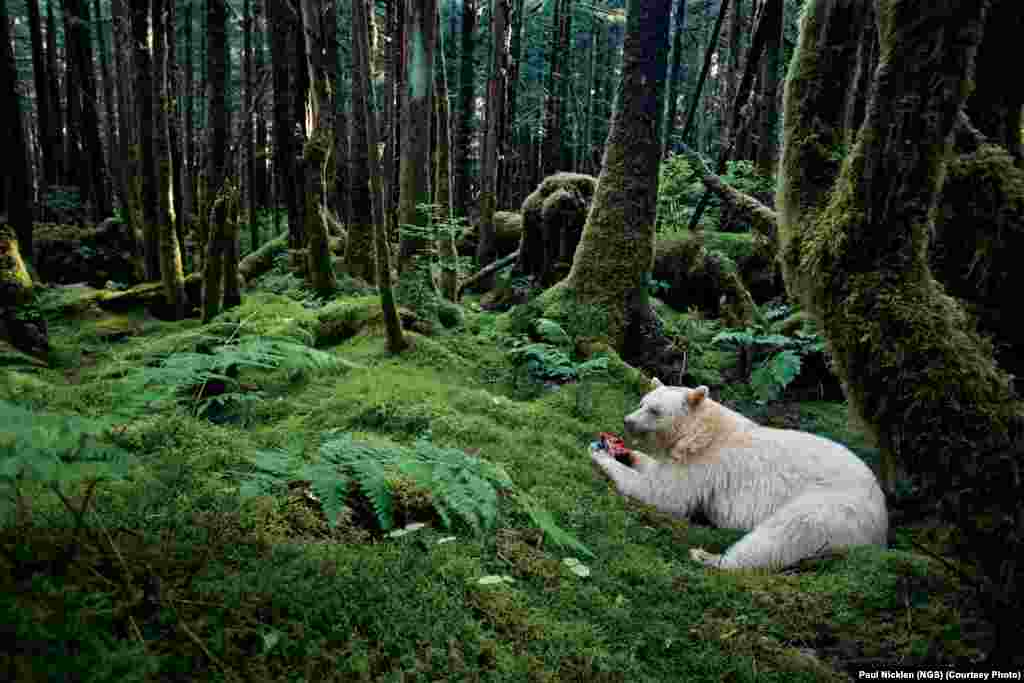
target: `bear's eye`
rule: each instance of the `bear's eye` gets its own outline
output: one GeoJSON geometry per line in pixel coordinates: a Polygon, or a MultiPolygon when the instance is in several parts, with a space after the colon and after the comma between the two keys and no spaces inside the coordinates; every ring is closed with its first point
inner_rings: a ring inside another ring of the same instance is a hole
{"type": "Polygon", "coordinates": [[[654,407],[649,407],[651,408],[647,408],[652,415],[656,416],[660,414],[660,410],[658,408],[654,407]]]}

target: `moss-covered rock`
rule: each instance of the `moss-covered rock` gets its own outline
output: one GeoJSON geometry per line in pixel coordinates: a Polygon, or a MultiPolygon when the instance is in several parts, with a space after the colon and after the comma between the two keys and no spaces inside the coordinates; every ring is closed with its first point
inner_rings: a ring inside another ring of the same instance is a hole
{"type": "Polygon", "coordinates": [[[522,226],[523,236],[517,270],[545,285],[549,285],[567,274],[580,239],[597,183],[593,176],[574,173],[557,173],[544,179],[534,192],[527,197],[522,206],[523,221],[522,226]]]}

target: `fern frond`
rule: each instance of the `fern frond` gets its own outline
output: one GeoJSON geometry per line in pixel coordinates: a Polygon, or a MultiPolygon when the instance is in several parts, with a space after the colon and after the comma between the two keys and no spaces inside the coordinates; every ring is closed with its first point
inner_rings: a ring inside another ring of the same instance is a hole
{"type": "Polygon", "coordinates": [[[528,493],[518,490],[515,494],[516,500],[523,508],[537,527],[546,534],[551,541],[564,548],[571,548],[588,557],[595,557],[594,553],[577,539],[574,535],[558,526],[550,512],[540,506],[538,502],[528,493]]]}

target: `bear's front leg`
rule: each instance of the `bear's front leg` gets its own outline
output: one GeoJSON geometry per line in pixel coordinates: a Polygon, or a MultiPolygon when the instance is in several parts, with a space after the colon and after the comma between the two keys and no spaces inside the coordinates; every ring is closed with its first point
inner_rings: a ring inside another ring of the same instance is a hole
{"type": "MultiPolygon", "coordinates": [[[[632,467],[622,464],[609,454],[606,450],[598,448],[591,448],[590,455],[593,463],[600,469],[603,474],[613,482],[618,492],[622,495],[644,501],[645,492],[649,493],[650,487],[643,474],[632,467]]],[[[637,455],[643,455],[633,452],[633,462],[637,462],[637,455]]]]}

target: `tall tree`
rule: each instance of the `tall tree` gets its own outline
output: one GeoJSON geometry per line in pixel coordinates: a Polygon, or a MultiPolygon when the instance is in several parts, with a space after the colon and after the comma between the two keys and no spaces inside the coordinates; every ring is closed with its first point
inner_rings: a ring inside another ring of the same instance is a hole
{"type": "Polygon", "coordinates": [[[426,229],[430,222],[429,211],[423,207],[431,203],[430,186],[432,171],[428,134],[421,132],[420,126],[430,123],[434,104],[434,69],[437,15],[437,0],[407,0],[404,13],[405,63],[402,97],[400,184],[398,223],[402,230],[399,267],[400,273],[399,300],[431,320],[436,318],[437,294],[431,271],[433,247],[426,229]]]}
{"type": "Polygon", "coordinates": [[[104,217],[110,214],[109,195],[105,187],[106,170],[99,129],[98,103],[91,39],[89,31],[90,18],[87,0],[64,0],[65,13],[71,15],[69,21],[71,28],[70,36],[66,36],[66,44],[70,46],[72,78],[73,87],[68,90],[75,99],[81,118],[83,147],[79,177],[79,185],[84,196],[91,201],[95,217],[104,217]]]}
{"type": "MultiPolygon", "coordinates": [[[[433,193],[433,203],[438,209],[438,219],[449,225],[453,224],[454,215],[451,196],[452,168],[450,151],[451,143],[451,118],[449,114],[449,93],[444,48],[443,23],[438,9],[438,34],[441,47],[437,52],[439,63],[435,69],[435,112],[436,140],[433,163],[434,172],[433,193]]],[[[455,301],[457,297],[458,274],[455,235],[451,232],[442,229],[437,238],[437,249],[441,267],[441,276],[440,287],[443,295],[450,301],[455,301]]]]}
{"type": "Polygon", "coordinates": [[[41,179],[44,191],[46,184],[54,182],[56,177],[55,134],[50,118],[50,104],[47,65],[44,48],[38,0],[26,0],[28,11],[32,47],[34,83],[36,95],[40,151],[42,163],[41,179]]]}
{"type": "Polygon", "coordinates": [[[181,320],[186,316],[188,303],[185,289],[181,251],[177,233],[171,215],[172,167],[169,134],[170,122],[175,115],[170,103],[174,96],[168,65],[170,50],[166,37],[173,32],[172,15],[168,10],[175,0],[152,0],[154,68],[154,84],[153,99],[158,105],[157,119],[153,128],[154,154],[157,166],[155,174],[158,184],[157,222],[160,242],[160,272],[166,304],[172,319],[181,320]]]}
{"type": "MultiPolygon", "coordinates": [[[[390,250],[387,240],[387,232],[383,217],[383,211],[379,208],[382,198],[380,165],[378,159],[378,127],[372,97],[366,97],[362,99],[363,114],[367,123],[365,141],[367,146],[370,167],[369,180],[372,186],[371,200],[374,204],[374,242],[377,255],[377,280],[385,323],[388,351],[397,354],[409,346],[403,334],[392,289],[390,250]]],[[[366,4],[369,0],[353,0],[353,29],[357,66],[355,79],[361,82],[361,89],[366,93],[371,93],[370,64],[370,22],[366,4]]]]}
{"type": "Polygon", "coordinates": [[[549,315],[571,310],[574,321],[587,327],[577,332],[605,338],[616,348],[624,348],[627,329],[635,317],[650,314],[644,279],[652,269],[654,250],[654,228],[661,146],[658,134],[667,65],[668,35],[671,0],[628,0],[621,80],[600,176],[581,239],[568,277],[540,296],[549,315]]]}
{"type": "Polygon", "coordinates": [[[475,109],[475,60],[474,55],[475,45],[474,34],[476,26],[477,10],[476,0],[462,0],[462,24],[460,54],[459,94],[457,107],[458,117],[456,137],[453,148],[454,180],[454,200],[457,216],[469,216],[472,170],[470,155],[473,121],[475,109]]]}
{"type": "Polygon", "coordinates": [[[105,131],[107,145],[106,168],[109,174],[110,185],[116,189],[119,195],[123,190],[122,184],[115,177],[115,169],[118,162],[118,152],[114,88],[113,78],[110,72],[106,43],[106,23],[103,19],[100,0],[94,0],[93,4],[96,21],[97,50],[99,57],[101,79],[103,91],[105,131]]]}
{"type": "MultiPolygon", "coordinates": [[[[376,281],[377,263],[374,232],[376,228],[375,211],[382,212],[382,196],[373,196],[371,189],[371,158],[368,150],[376,150],[368,143],[369,129],[368,112],[372,107],[372,92],[367,87],[370,78],[363,79],[363,71],[369,72],[370,66],[361,62],[362,52],[354,48],[351,108],[352,131],[351,135],[349,188],[352,216],[349,231],[347,266],[349,274],[371,283],[376,281]]],[[[357,12],[353,5],[352,20],[352,36],[354,45],[358,47],[362,35],[369,36],[371,29],[367,22],[369,18],[366,11],[357,12]]],[[[379,176],[372,180],[379,185],[382,181],[379,176]]],[[[366,0],[353,0],[360,4],[366,0]]],[[[376,165],[376,157],[372,160],[376,165]]]]}
{"type": "Polygon", "coordinates": [[[54,167],[55,177],[46,179],[49,185],[64,181],[66,173],[66,160],[63,149],[63,135],[65,119],[61,106],[60,89],[60,72],[58,68],[57,53],[57,28],[53,2],[47,2],[47,9],[46,54],[47,70],[49,78],[48,87],[49,109],[51,121],[50,145],[56,160],[54,167]]]}
{"type": "Polygon", "coordinates": [[[142,222],[144,274],[148,281],[160,280],[160,239],[157,210],[159,188],[156,173],[155,147],[153,136],[154,129],[152,124],[154,117],[152,57],[149,47],[149,29],[150,3],[146,0],[132,0],[132,28],[134,51],[133,59],[135,75],[134,82],[136,121],[141,164],[136,180],[140,188],[139,197],[141,204],[137,217],[142,222]]]}
{"type": "MultiPolygon", "coordinates": [[[[785,88],[783,145],[778,196],[781,255],[787,287],[821,326],[852,411],[875,433],[884,460],[895,458],[918,477],[927,498],[941,502],[939,509],[954,531],[952,541],[961,562],[968,565],[997,629],[987,666],[1022,666],[1019,640],[1024,618],[1019,608],[1024,570],[1024,516],[1019,497],[1024,407],[1009,375],[993,361],[991,344],[977,333],[973,317],[934,279],[928,260],[931,238],[937,229],[962,232],[964,225],[936,226],[937,206],[968,219],[976,207],[976,187],[959,195],[940,192],[951,168],[952,144],[965,101],[975,82],[975,60],[991,6],[1006,12],[1003,19],[1023,20],[1024,6],[1011,0],[948,3],[940,8],[924,0],[877,0],[878,64],[873,73],[868,106],[845,159],[834,154],[848,140],[842,128],[861,50],[862,25],[870,4],[818,0],[804,4],[799,38],[785,88]]],[[[995,185],[1020,181],[1020,170],[1010,161],[1009,151],[992,145],[987,152],[1004,160],[986,167],[985,177],[995,185]]]]}
{"type": "Polygon", "coordinates": [[[202,308],[202,321],[207,322],[220,313],[224,291],[224,258],[230,248],[226,243],[231,237],[228,221],[234,192],[228,176],[227,153],[229,120],[226,101],[229,61],[226,27],[227,9],[225,0],[207,0],[207,71],[206,94],[208,105],[208,128],[206,194],[210,199],[209,219],[203,269],[202,308]]]}
{"type": "Polygon", "coordinates": [[[0,0],[0,40],[3,44],[0,54],[0,100],[4,118],[9,126],[10,160],[4,167],[4,172],[0,179],[0,215],[5,214],[7,220],[14,229],[23,259],[32,261],[33,229],[30,201],[31,189],[25,131],[23,127],[17,87],[17,73],[9,30],[10,24],[6,0],[0,0]]]}
{"type": "MultiPolygon", "coordinates": [[[[686,15],[687,5],[686,0],[678,0],[675,12],[674,30],[672,39],[671,64],[668,76],[666,100],[666,113],[664,125],[662,132],[662,157],[667,156],[672,147],[672,138],[675,127],[677,110],[678,90],[681,80],[682,64],[683,40],[686,29],[686,15]]],[[[738,10],[739,2],[733,9],[734,15],[738,10]]]]}
{"type": "Polygon", "coordinates": [[[760,115],[756,162],[758,170],[766,177],[774,176],[779,150],[778,130],[780,115],[779,87],[782,56],[783,26],[783,0],[764,0],[764,11],[762,20],[765,25],[765,42],[760,83],[760,115]]]}
{"type": "Polygon", "coordinates": [[[335,275],[328,246],[327,217],[332,210],[328,204],[328,191],[334,175],[334,98],[332,94],[330,79],[336,57],[327,53],[325,33],[323,23],[324,15],[335,15],[336,9],[333,0],[301,0],[300,5],[305,41],[309,85],[307,104],[308,136],[303,149],[303,164],[305,172],[305,231],[309,278],[315,290],[323,295],[331,293],[336,287],[335,275]]]}
{"type": "Polygon", "coordinates": [[[131,150],[133,142],[132,133],[135,129],[135,110],[130,106],[134,75],[131,67],[132,43],[132,21],[130,12],[123,0],[111,0],[112,37],[114,69],[117,98],[117,111],[118,141],[117,162],[114,166],[118,176],[120,204],[123,220],[132,228],[140,227],[140,219],[135,215],[138,204],[136,194],[138,187],[134,180],[136,176],[131,150]]]}
{"type": "MultiPolygon", "coordinates": [[[[494,223],[494,214],[496,210],[500,159],[501,124],[504,116],[507,87],[508,41],[510,0],[492,0],[491,22],[492,32],[492,61],[487,93],[486,128],[480,178],[481,184],[480,202],[479,237],[477,256],[479,266],[487,266],[497,258],[496,230],[494,223]]],[[[480,280],[480,286],[485,289],[493,288],[494,278],[492,274],[480,280]]]]}

